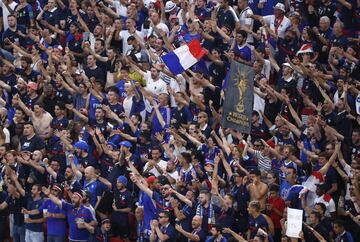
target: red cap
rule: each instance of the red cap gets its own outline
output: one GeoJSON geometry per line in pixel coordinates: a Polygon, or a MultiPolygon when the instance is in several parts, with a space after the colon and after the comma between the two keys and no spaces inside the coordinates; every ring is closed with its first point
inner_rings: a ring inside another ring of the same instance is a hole
{"type": "Polygon", "coordinates": [[[271,148],[275,148],[275,142],[274,144],[273,140],[269,139],[271,140],[269,140],[266,142],[271,148]]]}
{"type": "Polygon", "coordinates": [[[148,184],[152,184],[153,183],[157,180],[155,176],[149,176],[146,181],[147,181],[148,184]]]}
{"type": "Polygon", "coordinates": [[[33,82],[29,82],[27,85],[27,87],[28,87],[34,90],[37,90],[38,86],[37,83],[33,82]]]}
{"type": "Polygon", "coordinates": [[[245,144],[242,142],[238,144],[238,145],[240,149],[244,149],[245,148],[245,144]]]}

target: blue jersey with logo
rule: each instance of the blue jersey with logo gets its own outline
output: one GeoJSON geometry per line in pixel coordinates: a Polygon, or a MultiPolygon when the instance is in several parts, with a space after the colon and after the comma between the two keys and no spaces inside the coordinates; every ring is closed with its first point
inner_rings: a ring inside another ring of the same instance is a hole
{"type": "MultiPolygon", "coordinates": [[[[65,236],[66,232],[66,218],[58,218],[48,217],[47,220],[48,235],[61,236],[65,236]]],[[[44,209],[47,209],[48,213],[58,214],[62,214],[66,215],[65,211],[53,202],[52,200],[48,199],[39,207],[39,211],[43,212],[44,209]]]]}
{"type": "Polygon", "coordinates": [[[69,229],[69,239],[75,241],[87,241],[89,238],[90,234],[88,230],[84,228],[85,229],[79,229],[76,222],[82,220],[87,223],[90,223],[93,219],[93,217],[89,209],[81,205],[80,208],[75,208],[73,205],[63,201],[62,203],[62,207],[63,209],[66,213],[68,219],[69,229]]]}

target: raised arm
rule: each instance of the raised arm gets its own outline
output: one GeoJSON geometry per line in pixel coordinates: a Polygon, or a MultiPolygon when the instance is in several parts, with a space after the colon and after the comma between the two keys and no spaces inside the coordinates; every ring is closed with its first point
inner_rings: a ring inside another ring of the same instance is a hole
{"type": "Polygon", "coordinates": [[[55,203],[58,207],[62,208],[62,201],[58,198],[55,196],[51,194],[50,189],[46,188],[47,187],[42,187],[42,191],[44,194],[45,195],[51,199],[51,201],[55,203]]]}
{"type": "Polygon", "coordinates": [[[335,161],[337,157],[338,152],[340,151],[341,143],[339,142],[337,143],[336,143],[334,152],[333,153],[329,159],[329,161],[318,171],[323,175],[325,175],[330,167],[335,161]]]}
{"type": "Polygon", "coordinates": [[[28,108],[26,106],[20,98],[21,97],[17,94],[15,95],[14,95],[13,99],[13,103],[15,100],[15,104],[18,104],[20,108],[24,111],[27,116],[32,117],[33,117],[33,111],[32,111],[28,108]]]}
{"type": "Polygon", "coordinates": [[[139,178],[135,175],[134,175],[130,177],[131,179],[139,188],[141,190],[144,192],[151,198],[153,197],[153,191],[149,189],[146,185],[141,182],[140,182],[139,178]]]}
{"type": "Polygon", "coordinates": [[[44,20],[39,21],[46,27],[53,31],[54,32],[60,35],[65,36],[66,34],[66,32],[54,26],[53,26],[46,21],[44,20]]]}

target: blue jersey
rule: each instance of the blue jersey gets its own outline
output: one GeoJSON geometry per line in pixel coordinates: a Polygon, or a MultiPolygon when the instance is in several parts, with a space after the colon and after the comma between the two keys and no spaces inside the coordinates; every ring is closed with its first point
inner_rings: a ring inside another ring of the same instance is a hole
{"type": "MultiPolygon", "coordinates": [[[[56,218],[49,217],[47,220],[48,235],[61,236],[65,236],[66,232],[66,219],[64,218],[56,218]]],[[[44,209],[47,209],[48,213],[57,214],[62,214],[66,215],[65,211],[49,199],[48,199],[39,207],[39,211],[43,212],[44,209]]]]}
{"type": "MultiPolygon", "coordinates": [[[[166,125],[168,125],[170,124],[171,112],[169,107],[167,106],[160,106],[159,109],[159,111],[164,120],[166,125]]],[[[154,113],[153,119],[152,122],[152,133],[155,134],[158,132],[162,132],[164,129],[161,125],[157,116],[156,113],[154,113]]],[[[155,112],[155,109],[154,111],[155,112]]]]}
{"type": "Polygon", "coordinates": [[[100,188],[99,184],[97,180],[94,180],[86,184],[86,181],[84,181],[84,190],[86,190],[90,192],[91,194],[90,204],[94,207],[95,207],[97,200],[97,196],[101,196],[99,187],[100,188]]]}
{"type": "Polygon", "coordinates": [[[91,120],[95,120],[95,112],[97,107],[101,106],[101,104],[100,100],[97,99],[94,95],[90,94],[89,105],[89,119],[91,120]]]}
{"type": "MultiPolygon", "coordinates": [[[[39,208],[43,203],[43,199],[34,200],[30,199],[29,199],[27,203],[27,209],[30,210],[39,209],[39,208]]],[[[26,229],[35,232],[42,232],[42,223],[26,223],[25,226],[26,229]]],[[[43,217],[41,212],[40,214],[33,215],[29,215],[29,218],[32,219],[39,219],[43,217]]]]}
{"type": "Polygon", "coordinates": [[[157,218],[157,211],[155,205],[153,201],[145,192],[141,192],[140,195],[141,199],[139,199],[139,203],[144,207],[144,229],[146,230],[150,230],[150,224],[151,220],[153,220],[157,218]]]}
{"type": "Polygon", "coordinates": [[[65,212],[66,212],[68,220],[69,228],[69,239],[75,241],[87,241],[89,238],[90,234],[88,230],[86,229],[79,229],[76,222],[79,221],[83,220],[84,222],[89,223],[93,221],[93,217],[89,209],[81,205],[80,208],[75,208],[73,205],[63,201],[62,203],[62,207],[65,212]]]}
{"type": "Polygon", "coordinates": [[[119,97],[121,103],[125,98],[126,96],[125,87],[125,81],[123,80],[121,80],[117,82],[115,86],[118,89],[119,93],[119,97]]]}

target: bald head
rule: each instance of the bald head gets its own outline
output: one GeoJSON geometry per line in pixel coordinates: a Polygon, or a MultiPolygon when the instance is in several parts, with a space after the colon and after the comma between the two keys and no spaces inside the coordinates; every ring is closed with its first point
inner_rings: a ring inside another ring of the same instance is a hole
{"type": "Polygon", "coordinates": [[[195,215],[192,220],[192,227],[193,229],[197,229],[197,228],[201,227],[202,223],[202,219],[199,215],[195,215]]]}
{"type": "Polygon", "coordinates": [[[89,181],[93,180],[95,177],[95,171],[94,167],[90,166],[89,166],[85,168],[84,172],[86,180],[89,181]]]}
{"type": "Polygon", "coordinates": [[[41,151],[37,150],[34,151],[32,156],[33,160],[38,161],[40,161],[42,159],[42,155],[41,151]]]}

